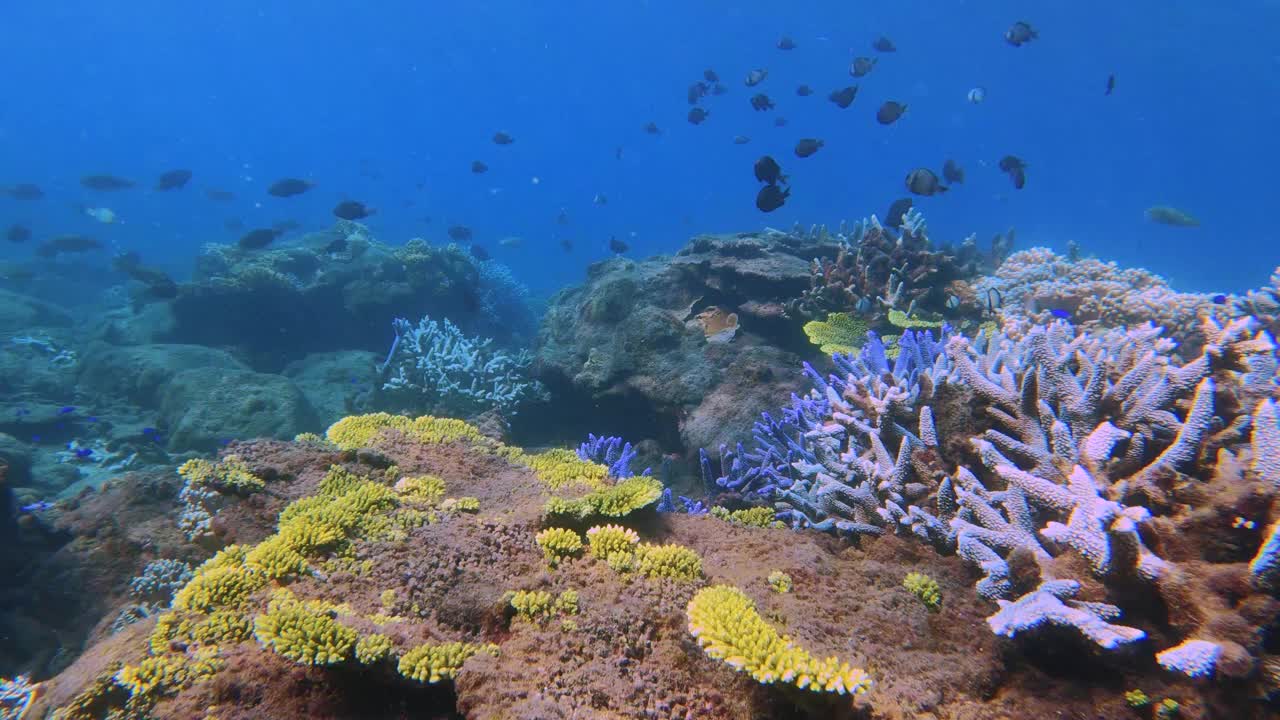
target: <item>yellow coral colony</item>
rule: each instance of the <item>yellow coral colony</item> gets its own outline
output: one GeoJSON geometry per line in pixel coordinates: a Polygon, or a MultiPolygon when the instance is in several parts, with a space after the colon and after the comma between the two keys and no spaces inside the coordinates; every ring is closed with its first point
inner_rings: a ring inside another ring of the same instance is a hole
{"type": "Polygon", "coordinates": [[[872,681],[862,669],[853,668],[834,657],[819,660],[792,642],[788,637],[780,635],[759,616],[753,601],[738,589],[727,585],[706,587],[697,593],[687,606],[689,630],[709,657],[719,660],[763,683],[784,682],[817,692],[862,693],[870,688],[872,681]]]}

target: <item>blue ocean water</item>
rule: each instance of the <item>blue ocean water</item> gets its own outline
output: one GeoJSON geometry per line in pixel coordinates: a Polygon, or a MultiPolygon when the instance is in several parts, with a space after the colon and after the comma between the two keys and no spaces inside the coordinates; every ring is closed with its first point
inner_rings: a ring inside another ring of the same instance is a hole
{"type": "MultiPolygon", "coordinates": [[[[1238,291],[1261,284],[1280,258],[1271,206],[1280,118],[1280,57],[1268,28],[1280,27],[1280,3],[1082,2],[1037,5],[1009,2],[786,3],[586,2],[319,2],[113,3],[67,0],[56,3],[10,3],[3,11],[5,102],[0,105],[0,183],[37,182],[47,197],[34,202],[0,198],[0,224],[27,223],[39,237],[86,231],[183,277],[202,243],[234,241],[228,218],[253,228],[289,218],[316,229],[329,225],[334,203],[350,197],[379,208],[368,224],[385,243],[420,236],[439,243],[452,223],[471,226],[478,240],[540,292],[578,281],[588,263],[608,256],[611,235],[630,243],[633,256],[676,251],[690,235],[883,215],[910,169],[954,159],[967,169],[967,182],[944,195],[918,201],[937,240],[1017,230],[1018,246],[1080,244],[1085,251],[1165,274],[1181,290],[1238,291]],[[753,161],[766,152],[780,159],[794,192],[784,208],[765,216],[754,207],[753,161]],[[825,95],[852,82],[847,65],[883,33],[898,45],[865,79],[853,107],[840,111],[825,95]],[[685,90],[707,67],[719,73],[729,92],[704,100],[711,116],[699,127],[686,122],[685,90]],[[102,195],[79,187],[80,175],[104,171],[140,181],[135,191],[102,195]],[[1174,205],[1201,219],[1197,229],[1154,225],[1142,215],[1152,205],[1174,205]],[[267,184],[285,175],[306,178],[317,186],[303,197],[282,200],[265,194],[267,184]],[[195,173],[185,191],[161,194],[146,189],[162,171],[182,167],[195,173]],[[1027,187],[1017,192],[994,164],[1007,153],[1027,161],[1027,187]],[[1033,23],[1041,37],[1018,49],[1002,41],[1003,32],[1019,18],[1033,23]],[[908,104],[906,116],[890,128],[875,123],[875,109],[888,98],[908,104]],[[84,216],[78,205],[111,207],[122,221],[105,227],[84,216]],[[790,151],[802,136],[826,140],[822,151],[802,161],[790,151]],[[755,113],[747,100],[757,90],[771,95],[778,108],[755,113]],[[748,90],[742,79],[753,67],[770,70],[762,86],[748,90]],[[199,189],[213,187],[237,193],[231,203],[211,202],[199,189]],[[976,85],[986,89],[986,102],[970,105],[965,94],[976,85]],[[508,131],[516,143],[501,148],[489,140],[495,131],[508,131]],[[522,236],[520,248],[499,248],[503,236],[522,236]],[[784,34],[799,46],[789,52],[774,47],[784,34]],[[470,173],[473,159],[490,165],[486,175],[470,173]],[[794,93],[801,82],[815,88],[810,98],[794,93]],[[1105,97],[1104,84],[1114,72],[1117,90],[1105,97]],[[663,130],[657,137],[641,130],[651,120],[663,130]],[[571,254],[558,249],[561,237],[574,241],[571,254]]],[[[31,245],[5,245],[2,259],[27,256],[31,245]]]]}

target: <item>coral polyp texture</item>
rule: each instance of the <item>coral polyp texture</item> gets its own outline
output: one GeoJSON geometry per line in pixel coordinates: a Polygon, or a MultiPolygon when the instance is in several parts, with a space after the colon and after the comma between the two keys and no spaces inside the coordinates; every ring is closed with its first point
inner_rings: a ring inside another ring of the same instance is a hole
{"type": "Polygon", "coordinates": [[[772,628],[759,615],[753,601],[738,589],[730,586],[719,585],[702,589],[689,601],[688,612],[689,631],[710,657],[718,660],[762,683],[784,682],[816,692],[863,693],[871,687],[871,678],[861,669],[851,667],[834,657],[818,659],[772,628]]]}

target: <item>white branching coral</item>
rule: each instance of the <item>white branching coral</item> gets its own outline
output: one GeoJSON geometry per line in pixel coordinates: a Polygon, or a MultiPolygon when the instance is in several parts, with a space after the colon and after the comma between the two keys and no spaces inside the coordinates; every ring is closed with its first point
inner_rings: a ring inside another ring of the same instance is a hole
{"type": "Polygon", "coordinates": [[[542,393],[541,386],[527,375],[533,357],[526,351],[510,353],[492,348],[493,340],[468,336],[447,319],[438,322],[424,316],[416,326],[401,317],[393,321],[396,337],[386,360],[378,369],[388,378],[382,388],[385,393],[404,402],[410,409],[466,415],[497,409],[508,415],[515,413],[521,403],[542,393]]]}

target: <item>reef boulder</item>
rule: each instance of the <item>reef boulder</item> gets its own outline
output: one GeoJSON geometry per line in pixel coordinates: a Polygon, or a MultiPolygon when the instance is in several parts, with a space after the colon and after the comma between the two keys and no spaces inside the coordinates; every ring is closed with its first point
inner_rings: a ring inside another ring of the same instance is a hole
{"type": "Polygon", "coordinates": [[[215,450],[231,439],[261,437],[288,438],[322,427],[312,406],[294,383],[285,377],[242,370],[207,367],[182,371],[166,384],[160,397],[160,410],[164,425],[169,430],[168,447],[171,452],[215,450]]]}

